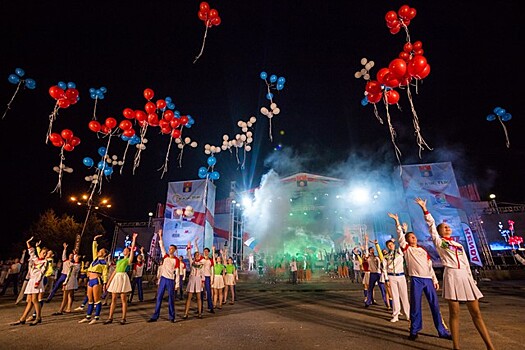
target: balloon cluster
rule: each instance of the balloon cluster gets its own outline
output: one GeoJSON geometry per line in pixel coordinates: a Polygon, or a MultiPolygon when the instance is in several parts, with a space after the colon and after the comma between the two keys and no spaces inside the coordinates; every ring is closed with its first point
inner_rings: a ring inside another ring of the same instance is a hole
{"type": "Polygon", "coordinates": [[[182,219],[191,219],[194,215],[194,210],[192,206],[187,206],[184,208],[180,208],[176,209],[175,213],[182,219]]]}
{"type": "Polygon", "coordinates": [[[193,62],[195,64],[198,59],[199,59],[203,52],[206,38],[208,29],[213,26],[217,26],[221,23],[221,19],[217,10],[210,8],[210,5],[206,2],[201,2],[199,6],[198,18],[203,21],[206,29],[205,30],[204,36],[200,52],[195,58],[193,62]]]}
{"type": "Polygon", "coordinates": [[[266,99],[270,101],[270,111],[267,107],[262,107],[260,111],[264,115],[268,117],[270,126],[269,127],[269,137],[271,141],[273,141],[272,132],[272,128],[271,123],[273,116],[279,114],[280,110],[277,106],[273,101],[274,95],[270,90],[275,90],[279,91],[283,90],[286,80],[284,77],[278,77],[274,74],[270,75],[268,82],[268,74],[264,71],[260,72],[260,77],[265,83],[267,88],[266,99]]]}
{"type": "Polygon", "coordinates": [[[512,115],[509,113],[503,108],[499,107],[495,107],[493,111],[494,114],[490,113],[492,114],[487,115],[486,120],[490,122],[493,121],[498,120],[503,128],[506,140],[506,144],[507,148],[510,148],[510,143],[507,129],[504,123],[512,119],[512,115]]]}
{"type": "Polygon", "coordinates": [[[54,85],[49,88],[48,92],[51,97],[56,100],[56,102],[53,110],[49,116],[49,124],[48,131],[46,135],[46,144],[48,141],[50,135],[52,131],[52,127],[54,120],[56,120],[57,115],[60,108],[67,108],[72,105],[76,104],[80,98],[79,96],[79,92],[76,88],[76,84],[74,82],[70,82],[66,83],[60,80],[57,85],[54,85]]]}
{"type": "Polygon", "coordinates": [[[355,72],[354,77],[358,79],[362,78],[366,81],[370,80],[370,75],[369,73],[370,69],[374,67],[375,63],[374,61],[368,61],[367,58],[362,58],[361,61],[361,65],[364,66],[361,70],[355,72]]]}
{"type": "MultiPolygon", "coordinates": [[[[103,124],[96,120],[91,120],[88,124],[88,128],[92,131],[96,133],[109,134],[113,133],[115,131],[111,129],[114,129],[117,125],[117,121],[116,119],[112,117],[108,117],[103,124]]],[[[130,122],[130,127],[132,127],[131,123],[130,122]]]]}
{"type": "MultiPolygon", "coordinates": [[[[198,175],[200,179],[208,178],[212,180],[218,180],[220,177],[220,173],[217,171],[213,170],[215,165],[217,161],[216,157],[212,154],[207,158],[207,161],[208,167],[200,167],[198,171],[198,175]]],[[[210,146],[213,147],[216,152],[220,152],[220,148],[214,146],[210,146]]],[[[210,145],[205,145],[208,146],[210,145]]]]}
{"type": "Polygon", "coordinates": [[[80,138],[74,135],[73,131],[69,129],[64,129],[59,133],[50,133],[49,138],[53,146],[61,148],[60,153],[60,161],[59,166],[53,168],[54,171],[58,172],[59,176],[58,178],[58,182],[55,188],[52,192],[57,192],[61,195],[62,176],[64,171],[70,173],[73,171],[64,165],[65,156],[64,155],[64,150],[70,152],[74,150],[74,148],[80,144],[80,138]]]}
{"type": "Polygon", "coordinates": [[[402,5],[396,13],[396,11],[388,11],[385,17],[386,23],[392,34],[397,34],[400,30],[400,28],[404,28],[406,33],[406,41],[403,46],[403,50],[399,53],[397,58],[392,59],[387,67],[380,68],[376,74],[376,80],[370,80],[369,71],[373,66],[373,64],[368,66],[368,71],[366,65],[370,63],[363,59],[360,62],[366,66],[364,70],[356,72],[355,78],[364,77],[367,82],[365,88],[365,97],[361,101],[361,105],[365,106],[369,103],[373,104],[376,117],[382,125],[384,120],[379,116],[376,104],[381,101],[385,106],[388,125],[392,142],[394,146],[396,157],[400,163],[401,152],[395,143],[396,133],[391,122],[388,105],[396,105],[400,109],[399,105],[400,95],[396,89],[402,89],[406,90],[407,95],[413,117],[413,125],[415,130],[416,140],[419,150],[419,155],[421,159],[421,151],[426,148],[432,150],[423,138],[420,132],[419,121],[413,102],[410,86],[413,85],[417,86],[418,81],[426,78],[430,72],[430,65],[425,57],[421,41],[411,42],[407,26],[416,15],[416,10],[406,5],[402,5]]]}
{"type": "Polygon", "coordinates": [[[17,85],[17,87],[10,101],[8,102],[7,107],[2,117],[2,119],[4,118],[10,108],[11,104],[13,101],[16,95],[17,94],[22,83],[24,83],[25,87],[31,90],[36,88],[36,81],[30,78],[22,79],[25,75],[25,71],[21,68],[16,68],[14,74],[10,74],[8,77],[8,81],[12,84],[17,85]]]}
{"type": "Polygon", "coordinates": [[[96,113],[97,101],[100,99],[104,99],[105,97],[105,93],[107,93],[107,88],[103,86],[99,88],[91,88],[89,89],[90,97],[91,99],[95,100],[93,114],[93,119],[96,120],[96,113]]]}

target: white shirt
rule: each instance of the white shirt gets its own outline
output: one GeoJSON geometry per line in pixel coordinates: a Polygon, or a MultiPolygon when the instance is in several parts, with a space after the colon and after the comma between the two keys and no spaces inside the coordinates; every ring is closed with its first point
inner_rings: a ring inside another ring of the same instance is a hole
{"type": "Polygon", "coordinates": [[[213,264],[212,260],[210,258],[206,259],[204,256],[202,259],[203,264],[202,269],[202,275],[206,277],[211,277],[211,268],[213,264]]]}
{"type": "Polygon", "coordinates": [[[297,271],[297,265],[295,261],[291,261],[290,264],[290,270],[293,272],[297,271]]]}
{"type": "Polygon", "coordinates": [[[395,274],[404,273],[404,254],[400,248],[397,248],[388,252],[384,257],[384,266],[386,270],[387,274],[395,274]]]}
{"type": "Polygon", "coordinates": [[[175,272],[177,269],[177,274],[178,276],[179,261],[178,257],[174,256],[175,257],[170,257],[166,252],[162,244],[160,245],[161,251],[162,256],[163,254],[163,263],[160,268],[161,270],[161,276],[166,278],[168,279],[175,280],[175,272]]]}
{"type": "Polygon", "coordinates": [[[397,226],[398,239],[400,246],[402,249],[404,254],[404,258],[406,262],[409,276],[413,277],[426,278],[432,279],[434,283],[438,282],[433,269],[431,259],[427,252],[423,247],[417,246],[414,247],[409,245],[405,238],[401,224],[397,226]]]}

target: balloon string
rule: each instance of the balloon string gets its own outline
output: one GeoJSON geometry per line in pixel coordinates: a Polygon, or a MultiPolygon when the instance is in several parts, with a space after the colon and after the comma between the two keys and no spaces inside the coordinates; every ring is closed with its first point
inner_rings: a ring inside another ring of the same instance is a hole
{"type": "Polygon", "coordinates": [[[60,197],[61,197],[61,184],[63,173],[63,162],[65,158],[64,156],[63,149],[64,146],[62,146],[60,153],[60,161],[58,174],[59,174],[58,178],[58,182],[55,188],[51,193],[58,192],[60,197]]]}
{"type": "Polygon", "coordinates": [[[396,135],[396,133],[392,124],[389,112],[388,104],[386,100],[386,96],[384,96],[385,107],[386,107],[387,122],[389,129],[391,137],[391,141],[394,147],[396,157],[398,161],[399,165],[401,165],[400,157],[402,154],[395,141],[396,135]]]}
{"type": "Polygon", "coordinates": [[[126,146],[124,151],[122,165],[120,169],[120,173],[122,176],[123,169],[125,162],[126,156],[129,146],[129,142],[130,141],[126,142],[126,146]]]}
{"type": "Polygon", "coordinates": [[[56,117],[58,113],[59,108],[61,108],[58,105],[58,99],[57,101],[52,112],[49,116],[49,124],[48,131],[47,131],[45,143],[47,144],[49,139],[50,133],[51,135],[53,121],[56,120],[56,117]]]}
{"type": "Polygon", "coordinates": [[[501,124],[505,134],[506,142],[506,147],[509,148],[510,148],[510,141],[508,135],[507,129],[500,117],[499,115],[498,118],[498,119],[500,123],[501,124]]]}
{"type": "Polygon", "coordinates": [[[272,131],[272,118],[269,118],[269,137],[271,142],[273,142],[272,131]]]}
{"type": "Polygon", "coordinates": [[[140,138],[140,143],[135,156],[134,161],[133,172],[133,176],[135,173],[135,169],[139,166],[140,162],[141,156],[142,147],[144,144],[143,140],[146,133],[148,124],[145,124],[145,126],[141,127],[140,138]]]}
{"type": "Polygon", "coordinates": [[[420,132],[420,129],[418,117],[413,103],[412,96],[409,85],[407,85],[407,95],[410,103],[411,109],[413,116],[413,123],[415,131],[416,139],[417,144],[419,148],[418,153],[419,153],[419,157],[421,160],[421,154],[425,147],[429,150],[433,150],[426,142],[423,138],[420,132]]]}
{"type": "Polygon", "coordinates": [[[97,106],[98,97],[95,97],[95,101],[94,105],[93,116],[92,120],[97,120],[96,116],[96,112],[97,106]]]}
{"type": "Polygon", "coordinates": [[[23,80],[20,80],[14,93],[11,99],[7,105],[7,107],[2,117],[3,120],[8,111],[9,109],[10,111],[10,106],[18,92],[21,84],[22,84],[23,80]]]}
{"type": "Polygon", "coordinates": [[[208,20],[205,25],[206,29],[205,30],[204,36],[201,49],[199,53],[195,58],[193,62],[194,65],[198,59],[199,59],[203,52],[205,44],[205,42],[207,35],[208,28],[208,24],[210,21],[208,20]]]}
{"type": "Polygon", "coordinates": [[[177,158],[179,163],[179,168],[183,167],[182,166],[182,160],[184,149],[184,144],[182,143],[183,141],[180,143],[183,145],[181,149],[180,153],[179,153],[177,158]]]}
{"type": "Polygon", "coordinates": [[[380,123],[380,124],[384,124],[383,120],[380,116],[376,105],[374,102],[373,106],[374,110],[374,113],[376,117],[380,123]]]}
{"type": "Polygon", "coordinates": [[[238,164],[240,165],[241,163],[239,157],[238,151],[238,147],[236,147],[235,150],[236,159],[238,164]]]}
{"type": "Polygon", "coordinates": [[[406,33],[406,41],[410,43],[411,41],[408,29],[408,26],[404,23],[402,19],[400,19],[401,24],[403,27],[406,33]]]}
{"type": "Polygon", "coordinates": [[[245,168],[246,154],[246,146],[244,146],[243,149],[243,161],[241,165],[241,169],[244,169],[245,168]]]}
{"type": "Polygon", "coordinates": [[[166,174],[167,170],[169,158],[169,155],[172,143],[173,137],[170,136],[170,140],[168,145],[168,149],[167,150],[164,164],[162,168],[157,169],[158,171],[162,169],[163,170],[161,176],[161,180],[163,177],[165,172],[166,174]]]}

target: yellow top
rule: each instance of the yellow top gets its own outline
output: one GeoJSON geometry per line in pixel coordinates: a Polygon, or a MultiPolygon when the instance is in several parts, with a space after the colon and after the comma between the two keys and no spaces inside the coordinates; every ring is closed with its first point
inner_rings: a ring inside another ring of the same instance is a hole
{"type": "Polygon", "coordinates": [[[93,253],[93,260],[87,270],[87,272],[92,272],[100,274],[104,283],[106,283],[108,279],[108,265],[107,261],[103,258],[99,258],[97,257],[98,249],[98,245],[96,241],[93,241],[92,249],[93,253]]]}
{"type": "MultiPolygon", "coordinates": [[[[47,277],[53,275],[54,271],[53,262],[53,258],[49,258],[45,260],[47,260],[47,264],[44,276],[47,277]]],[[[38,257],[40,254],[41,249],[40,246],[37,246],[36,248],[37,254],[38,257]]]]}

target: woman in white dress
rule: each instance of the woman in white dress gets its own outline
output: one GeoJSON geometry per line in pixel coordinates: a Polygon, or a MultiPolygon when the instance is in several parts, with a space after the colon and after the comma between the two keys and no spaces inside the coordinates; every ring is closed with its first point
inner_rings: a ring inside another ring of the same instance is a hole
{"type": "Polygon", "coordinates": [[[446,223],[441,223],[436,227],[435,221],[431,214],[427,211],[426,202],[428,201],[416,197],[415,202],[419,205],[422,210],[434,244],[444,266],[443,287],[443,297],[447,300],[449,307],[449,320],[453,344],[453,349],[459,349],[459,324],[460,302],[466,302],[470,315],[475,326],[485,343],[487,349],[492,349],[494,348],[488,331],[481,314],[478,301],[483,295],[477,286],[473,278],[468,258],[465,250],[462,245],[451,238],[452,230],[450,226],[446,223]]]}
{"type": "Polygon", "coordinates": [[[186,291],[187,291],[187,298],[185,308],[185,313],[182,319],[187,319],[190,307],[193,294],[196,294],[198,310],[198,318],[202,318],[202,306],[201,293],[203,288],[204,278],[202,274],[202,268],[204,263],[203,258],[198,250],[197,239],[195,239],[195,252],[192,258],[191,251],[191,242],[188,242],[187,251],[187,255],[189,262],[190,267],[190,271],[189,278],[186,291]]]}
{"type": "Polygon", "coordinates": [[[75,253],[73,261],[67,259],[64,263],[67,269],[68,273],[66,279],[63,284],[62,288],[63,292],[63,299],[60,308],[58,312],[53,313],[53,315],[61,315],[65,312],[70,314],[73,301],[74,291],[78,289],[79,274],[81,269],[82,262],[80,260],[81,256],[75,253]]]}
{"type": "Polygon", "coordinates": [[[30,323],[31,327],[41,322],[41,306],[38,299],[39,293],[43,292],[45,288],[43,281],[48,262],[46,258],[47,255],[50,250],[46,248],[41,248],[38,257],[35,253],[35,249],[29,244],[33,240],[32,236],[26,243],[30,255],[28,268],[29,278],[24,294],[27,295],[27,305],[21,317],[18,321],[11,323],[11,325],[16,325],[25,324],[27,318],[33,307],[35,308],[36,313],[36,317],[34,321],[30,323]]]}

